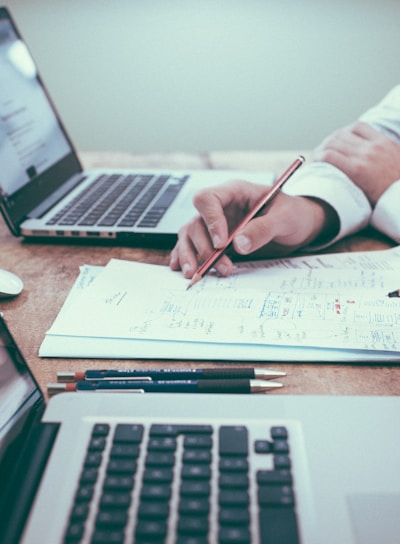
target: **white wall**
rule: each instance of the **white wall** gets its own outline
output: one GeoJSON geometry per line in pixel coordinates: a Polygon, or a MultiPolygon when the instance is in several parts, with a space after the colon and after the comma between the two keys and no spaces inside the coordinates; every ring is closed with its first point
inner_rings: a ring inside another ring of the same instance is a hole
{"type": "Polygon", "coordinates": [[[400,0],[139,0],[10,0],[4,2],[12,11],[20,30],[26,39],[51,94],[77,147],[82,150],[125,150],[138,152],[182,150],[187,151],[265,149],[310,149],[332,130],[350,122],[379,99],[400,80],[400,0]]]}

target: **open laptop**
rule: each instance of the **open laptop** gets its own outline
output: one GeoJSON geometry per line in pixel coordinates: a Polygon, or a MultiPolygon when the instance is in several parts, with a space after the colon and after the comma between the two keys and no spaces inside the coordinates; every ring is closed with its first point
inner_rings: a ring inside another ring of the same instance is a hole
{"type": "Polygon", "coordinates": [[[348,397],[322,396],[89,393],[63,393],[52,398],[46,409],[43,396],[9,331],[4,319],[0,317],[0,541],[9,544],[53,544],[75,542],[148,542],[193,543],[242,542],[280,544],[377,544],[398,544],[400,531],[400,477],[399,462],[400,440],[400,397],[348,397]]]}
{"type": "Polygon", "coordinates": [[[207,170],[177,171],[143,170],[137,171],[83,170],[71,141],[39,75],[35,64],[7,9],[3,7],[0,12],[0,207],[9,228],[14,235],[28,237],[116,240],[120,243],[167,247],[175,243],[179,227],[196,214],[191,199],[199,189],[240,177],[267,185],[273,181],[272,173],[207,170]]]}

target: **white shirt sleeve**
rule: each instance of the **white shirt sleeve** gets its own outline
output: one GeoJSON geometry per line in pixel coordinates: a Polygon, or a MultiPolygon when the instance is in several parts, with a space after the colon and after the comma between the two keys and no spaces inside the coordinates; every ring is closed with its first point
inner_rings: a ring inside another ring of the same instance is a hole
{"type": "Polygon", "coordinates": [[[391,238],[395,241],[400,244],[400,215],[399,211],[400,199],[400,180],[393,184],[382,194],[373,211],[370,222],[373,227],[391,238]]]}
{"type": "Polygon", "coordinates": [[[342,238],[366,227],[368,224],[371,213],[371,207],[364,193],[341,171],[328,163],[316,162],[311,162],[298,170],[283,187],[284,193],[294,196],[304,196],[322,200],[331,205],[336,212],[339,220],[339,231],[335,237],[322,245],[309,245],[306,250],[317,250],[328,246],[342,238]]]}
{"type": "MultiPolygon", "coordinates": [[[[400,85],[398,85],[387,94],[382,101],[361,116],[360,120],[369,124],[374,128],[392,139],[400,145],[400,85]]],[[[374,228],[400,243],[400,215],[399,211],[400,199],[400,180],[390,186],[381,196],[377,202],[371,216],[370,223],[374,228]]]]}
{"type": "Polygon", "coordinates": [[[375,106],[368,110],[360,116],[359,120],[369,124],[374,128],[400,144],[400,85],[397,85],[375,106]]]}
{"type": "MultiPolygon", "coordinates": [[[[311,245],[305,250],[317,250],[328,246],[340,239],[364,228],[370,223],[373,227],[389,236],[400,243],[400,214],[398,210],[400,202],[400,180],[392,186],[381,196],[373,211],[365,195],[343,172],[328,163],[308,163],[295,173],[282,189],[289,195],[310,197],[322,200],[331,205],[339,219],[339,231],[334,238],[319,246],[311,245]]],[[[360,121],[367,123],[400,144],[400,84],[392,89],[384,99],[375,106],[367,111],[360,117],[360,121]]]]}

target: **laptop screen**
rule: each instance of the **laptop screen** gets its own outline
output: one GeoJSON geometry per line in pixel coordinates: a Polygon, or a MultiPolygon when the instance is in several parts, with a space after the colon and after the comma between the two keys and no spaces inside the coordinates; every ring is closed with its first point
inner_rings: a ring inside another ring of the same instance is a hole
{"type": "Polygon", "coordinates": [[[1,514],[0,533],[0,541],[12,543],[17,542],[38,481],[42,473],[38,471],[34,478],[28,477],[30,463],[33,463],[34,447],[35,442],[32,438],[40,427],[39,423],[45,408],[44,398],[22,355],[19,351],[0,313],[0,483],[0,510],[1,514]],[[24,488],[25,482],[28,487],[24,488]]]}
{"type": "MultiPolygon", "coordinates": [[[[11,231],[16,235],[20,234],[19,224],[39,207],[38,213],[42,213],[61,197],[57,192],[63,189],[65,182],[82,171],[79,159],[37,71],[35,64],[6,7],[0,7],[0,191],[0,209],[11,231]]],[[[66,186],[65,191],[71,189],[66,186]]]]}
{"type": "Polygon", "coordinates": [[[29,181],[42,173],[56,163],[70,152],[70,146],[59,124],[56,116],[38,79],[35,65],[25,44],[18,37],[9,19],[0,19],[0,80],[2,84],[0,88],[0,145],[1,187],[3,194],[10,195],[22,187],[29,181]]]}
{"type": "Polygon", "coordinates": [[[20,440],[23,436],[23,431],[28,422],[31,423],[32,413],[38,404],[44,404],[42,394],[8,331],[2,318],[0,318],[0,473],[2,485],[9,472],[9,463],[15,461],[15,455],[20,440]]]}

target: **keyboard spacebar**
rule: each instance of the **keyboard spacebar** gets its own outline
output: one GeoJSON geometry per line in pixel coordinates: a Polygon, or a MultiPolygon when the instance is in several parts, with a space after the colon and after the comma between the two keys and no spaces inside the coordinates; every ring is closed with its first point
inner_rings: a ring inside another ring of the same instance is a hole
{"type": "Polygon", "coordinates": [[[260,527],[260,540],[262,544],[299,544],[297,525],[295,512],[293,508],[275,508],[263,508],[261,507],[259,515],[260,527]]]}

